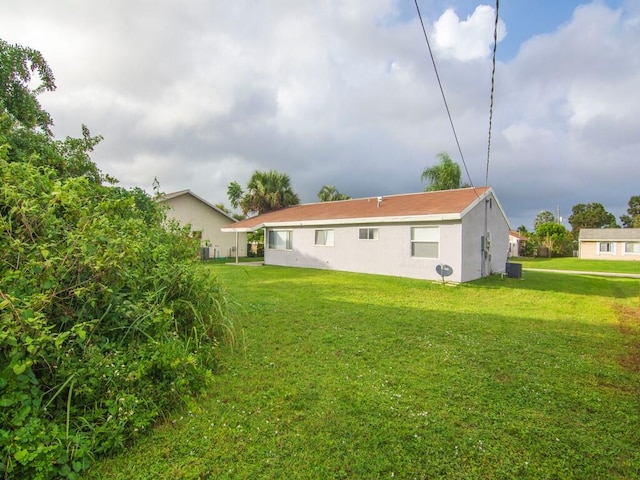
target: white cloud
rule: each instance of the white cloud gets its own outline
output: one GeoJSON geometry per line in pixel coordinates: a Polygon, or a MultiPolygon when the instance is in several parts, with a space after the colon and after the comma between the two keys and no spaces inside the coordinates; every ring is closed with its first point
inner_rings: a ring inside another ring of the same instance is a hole
{"type": "MultiPolygon", "coordinates": [[[[453,9],[447,9],[434,24],[434,38],[438,51],[442,57],[464,61],[487,57],[492,51],[495,20],[495,12],[493,8],[487,5],[479,5],[467,19],[461,21],[453,9]]],[[[498,32],[498,42],[502,40],[506,34],[505,24],[499,19],[498,32]]]]}
{"type": "MultiPolygon", "coordinates": [[[[101,168],[124,183],[149,188],[156,175],[165,191],[189,188],[213,203],[226,201],[226,186],[232,179],[244,184],[255,169],[275,169],[288,173],[303,201],[313,201],[322,184],[332,184],[354,197],[421,190],[420,172],[435,161],[436,152],[445,151],[461,162],[417,17],[401,0],[318,2],[243,0],[222,3],[205,0],[140,2],[117,0],[106,2],[23,0],[0,5],[1,38],[40,49],[55,73],[59,91],[42,96],[43,105],[53,114],[58,136],[79,135],[82,122],[106,138],[93,157],[101,168]]],[[[640,194],[632,172],[638,161],[640,121],[640,58],[634,48],[640,44],[640,13],[625,7],[615,11],[597,1],[577,9],[573,18],[546,34],[531,36],[514,58],[497,66],[490,180],[515,225],[533,222],[528,213],[560,206],[566,211],[577,202],[599,201],[612,210],[625,206],[630,196],[640,194]]],[[[434,40],[439,73],[473,182],[483,184],[485,172],[494,10],[481,4],[467,19],[460,19],[453,9],[444,11],[452,2],[437,1],[440,9],[424,12],[425,19],[436,19],[429,36],[434,40]]],[[[508,41],[505,24],[501,22],[498,39],[508,41]]]]}

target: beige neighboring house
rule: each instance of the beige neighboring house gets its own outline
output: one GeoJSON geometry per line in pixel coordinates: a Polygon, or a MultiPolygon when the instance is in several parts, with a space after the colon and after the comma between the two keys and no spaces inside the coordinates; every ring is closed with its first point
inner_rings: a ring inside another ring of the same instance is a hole
{"type": "Polygon", "coordinates": [[[584,259],[617,260],[640,261],[640,228],[612,228],[592,229],[582,228],[579,234],[579,258],[584,259]]]}
{"type": "Polygon", "coordinates": [[[228,257],[233,258],[247,256],[247,238],[246,233],[239,232],[235,233],[222,232],[222,227],[228,226],[230,222],[237,222],[234,218],[189,190],[184,190],[163,195],[157,201],[169,205],[167,216],[176,220],[182,225],[191,224],[192,231],[201,233],[201,247],[209,247],[208,258],[228,257]]]}
{"type": "Polygon", "coordinates": [[[447,280],[455,283],[470,281],[492,273],[504,273],[509,247],[509,225],[504,211],[491,188],[467,188],[460,189],[297,205],[253,217],[222,228],[228,232],[246,232],[265,229],[264,263],[271,265],[305,267],[397,276],[430,280],[441,280],[440,272],[445,264],[453,270],[447,280]]]}

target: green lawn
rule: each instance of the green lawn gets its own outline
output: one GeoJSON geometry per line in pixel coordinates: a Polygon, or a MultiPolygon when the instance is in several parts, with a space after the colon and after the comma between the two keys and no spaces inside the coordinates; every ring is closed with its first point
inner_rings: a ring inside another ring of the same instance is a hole
{"type": "Polygon", "coordinates": [[[511,262],[521,263],[524,268],[552,269],[597,272],[630,273],[640,274],[640,261],[602,260],[593,260],[581,259],[573,257],[551,258],[546,258],[538,257],[534,258],[524,257],[511,258],[511,262]]]}
{"type": "Polygon", "coordinates": [[[221,351],[220,371],[210,394],[166,422],[119,457],[97,463],[88,478],[115,479],[236,479],[521,478],[640,479],[640,282],[636,279],[572,276],[541,272],[524,272],[522,281],[495,277],[457,286],[406,279],[305,269],[208,265],[242,306],[237,332],[245,337],[244,348],[221,351]]]}

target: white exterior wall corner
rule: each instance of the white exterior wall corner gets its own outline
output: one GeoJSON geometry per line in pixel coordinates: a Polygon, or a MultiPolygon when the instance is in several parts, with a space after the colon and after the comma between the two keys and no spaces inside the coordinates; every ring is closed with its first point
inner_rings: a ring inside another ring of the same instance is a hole
{"type": "Polygon", "coordinates": [[[492,192],[490,192],[473,205],[471,209],[466,212],[462,220],[462,251],[463,263],[462,282],[472,281],[481,277],[482,271],[482,238],[485,234],[484,220],[485,216],[485,204],[487,200],[487,229],[490,235],[490,251],[491,259],[488,263],[489,270],[487,274],[504,272],[509,250],[509,225],[503,209],[492,192]]]}
{"type": "MultiPolygon", "coordinates": [[[[229,224],[229,218],[209,206],[190,194],[184,194],[164,201],[169,207],[166,215],[176,220],[182,225],[191,224],[192,231],[202,231],[202,246],[206,245],[206,241],[210,242],[210,256],[216,256],[220,257],[235,256],[236,240],[236,233],[222,233],[221,228],[229,224]]],[[[247,233],[238,233],[238,256],[246,257],[247,233]]]]}

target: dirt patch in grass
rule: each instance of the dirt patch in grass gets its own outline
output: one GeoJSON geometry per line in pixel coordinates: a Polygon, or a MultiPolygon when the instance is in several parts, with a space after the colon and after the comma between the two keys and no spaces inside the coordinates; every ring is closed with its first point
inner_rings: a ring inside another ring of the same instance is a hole
{"type": "Polygon", "coordinates": [[[619,328],[622,333],[633,337],[631,348],[629,353],[621,359],[621,363],[624,367],[636,372],[640,372],[640,308],[636,308],[625,306],[617,306],[616,311],[619,322],[619,328]]]}

